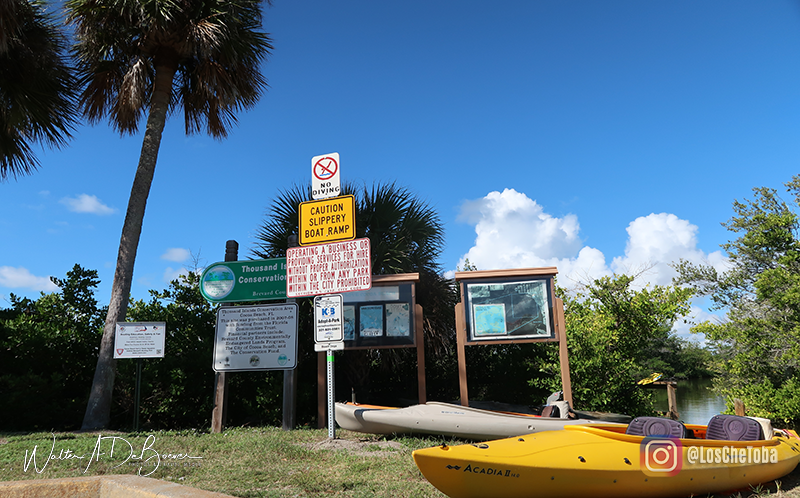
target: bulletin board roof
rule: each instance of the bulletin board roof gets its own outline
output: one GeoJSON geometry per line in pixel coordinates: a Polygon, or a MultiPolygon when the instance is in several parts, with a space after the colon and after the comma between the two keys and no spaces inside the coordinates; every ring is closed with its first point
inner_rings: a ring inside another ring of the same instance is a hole
{"type": "Polygon", "coordinates": [[[410,282],[419,282],[419,273],[405,273],[403,274],[372,275],[372,281],[373,285],[410,282]]]}
{"type": "Polygon", "coordinates": [[[455,280],[459,281],[463,280],[499,277],[512,277],[535,276],[548,276],[555,275],[559,272],[556,267],[544,267],[540,268],[507,269],[497,270],[489,270],[455,272],[455,280]]]}

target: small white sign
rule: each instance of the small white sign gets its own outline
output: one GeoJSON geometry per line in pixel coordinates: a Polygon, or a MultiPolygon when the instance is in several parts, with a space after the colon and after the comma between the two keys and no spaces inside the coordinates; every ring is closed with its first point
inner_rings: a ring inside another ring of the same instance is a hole
{"type": "Polygon", "coordinates": [[[341,191],[340,184],[340,161],[338,152],[312,157],[312,199],[316,200],[339,196],[341,191]]]}
{"type": "Polygon", "coordinates": [[[370,240],[366,238],[308,246],[287,248],[287,297],[291,298],[367,290],[371,288],[371,259],[370,240]]]}
{"type": "Polygon", "coordinates": [[[315,352],[327,351],[344,350],[344,346],[345,346],[344,342],[325,342],[321,343],[315,343],[315,352]]]}
{"type": "Polygon", "coordinates": [[[297,359],[298,328],[297,315],[298,304],[294,303],[270,305],[220,307],[217,313],[216,336],[213,369],[218,372],[231,371],[284,370],[296,368],[297,359]]]}
{"type": "Polygon", "coordinates": [[[343,341],[343,327],[344,323],[343,314],[343,303],[342,294],[332,295],[318,296],[314,298],[315,320],[315,342],[319,343],[324,342],[343,341]]]}
{"type": "Polygon", "coordinates": [[[113,359],[144,358],[164,358],[164,353],[166,329],[165,322],[118,322],[116,326],[114,354],[113,359]]]}

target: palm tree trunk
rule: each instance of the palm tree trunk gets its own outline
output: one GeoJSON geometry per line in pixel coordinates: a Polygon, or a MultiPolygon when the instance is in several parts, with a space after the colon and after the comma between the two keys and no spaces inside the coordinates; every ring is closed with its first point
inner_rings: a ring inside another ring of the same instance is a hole
{"type": "Polygon", "coordinates": [[[81,430],[94,430],[106,428],[110,422],[111,402],[115,378],[116,362],[113,358],[116,324],[125,320],[134,270],[134,265],[145,213],[146,204],[154,174],[157,159],[170,101],[172,83],[177,67],[177,63],[156,65],[156,74],[154,80],[154,89],[139,161],[130,196],[120,241],[117,262],[108,312],[104,327],[96,369],[81,430]]]}

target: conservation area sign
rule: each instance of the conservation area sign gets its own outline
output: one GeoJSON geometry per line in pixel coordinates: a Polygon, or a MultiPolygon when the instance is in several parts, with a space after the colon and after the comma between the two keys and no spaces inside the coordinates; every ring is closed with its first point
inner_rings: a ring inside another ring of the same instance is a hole
{"type": "Polygon", "coordinates": [[[224,306],[219,308],[217,314],[216,336],[213,369],[218,372],[237,371],[282,370],[295,368],[297,359],[298,329],[297,315],[298,305],[294,303],[247,306],[224,306]]]}
{"type": "Polygon", "coordinates": [[[113,359],[144,358],[164,358],[164,353],[166,329],[165,322],[118,322],[116,326],[114,354],[113,359]]]}
{"type": "Polygon", "coordinates": [[[286,258],[275,258],[258,260],[226,262],[215,263],[206,268],[201,277],[200,287],[202,295],[208,300],[215,303],[256,301],[286,299],[286,258]]]}
{"type": "Polygon", "coordinates": [[[355,239],[355,201],[353,195],[302,202],[299,206],[299,244],[303,246],[355,239]]]}
{"type": "Polygon", "coordinates": [[[287,255],[286,295],[291,298],[367,290],[371,288],[371,261],[370,242],[368,237],[349,241],[302,247],[288,248],[287,255]]]}

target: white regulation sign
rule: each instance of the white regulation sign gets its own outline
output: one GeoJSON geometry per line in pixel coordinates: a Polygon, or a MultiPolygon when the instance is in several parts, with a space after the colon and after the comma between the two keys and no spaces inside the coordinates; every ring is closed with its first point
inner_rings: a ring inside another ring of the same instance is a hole
{"type": "Polygon", "coordinates": [[[287,252],[287,297],[291,298],[367,290],[371,288],[371,259],[370,242],[368,237],[349,241],[289,248],[287,252]]]}
{"type": "Polygon", "coordinates": [[[270,305],[220,307],[217,313],[216,336],[213,369],[218,372],[229,371],[285,370],[295,368],[297,359],[298,328],[297,315],[298,304],[294,303],[270,305]]]}
{"type": "Polygon", "coordinates": [[[340,183],[340,160],[338,152],[312,157],[312,199],[316,200],[339,196],[341,192],[340,183]]]}
{"type": "Polygon", "coordinates": [[[116,327],[115,338],[114,359],[139,358],[164,358],[164,353],[166,329],[164,322],[117,322],[116,327]]]}

